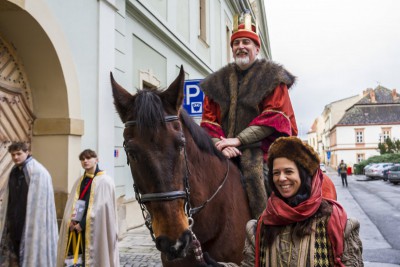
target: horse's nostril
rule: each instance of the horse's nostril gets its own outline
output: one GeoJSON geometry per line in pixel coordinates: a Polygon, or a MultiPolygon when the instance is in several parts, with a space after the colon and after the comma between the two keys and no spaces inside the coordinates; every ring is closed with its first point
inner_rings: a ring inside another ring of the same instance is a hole
{"type": "Polygon", "coordinates": [[[190,231],[188,230],[186,230],[183,234],[180,239],[182,243],[183,242],[186,245],[190,243],[192,240],[192,235],[190,231]]]}
{"type": "Polygon", "coordinates": [[[156,238],[156,248],[159,250],[163,252],[167,252],[169,249],[171,245],[171,243],[167,237],[162,237],[164,236],[156,238]]]}
{"type": "Polygon", "coordinates": [[[173,241],[167,237],[165,236],[160,236],[156,238],[156,248],[160,251],[164,253],[167,257],[168,260],[173,260],[178,258],[182,258],[186,257],[187,254],[191,244],[192,238],[191,232],[187,230],[183,233],[179,239],[173,241]]]}

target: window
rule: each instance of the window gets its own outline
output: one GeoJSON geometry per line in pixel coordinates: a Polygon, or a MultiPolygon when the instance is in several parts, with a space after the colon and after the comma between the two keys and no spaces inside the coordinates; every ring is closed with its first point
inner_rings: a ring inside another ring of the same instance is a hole
{"type": "Polygon", "coordinates": [[[357,154],[357,163],[359,163],[364,160],[365,155],[363,154],[357,154]]]}
{"type": "Polygon", "coordinates": [[[356,143],[363,143],[364,141],[363,136],[363,132],[364,131],[356,130],[356,143]]]}
{"type": "Polygon", "coordinates": [[[226,41],[227,57],[227,63],[231,62],[232,55],[230,43],[231,34],[231,30],[227,24],[226,29],[226,37],[227,43],[226,41]]]}
{"type": "Polygon", "coordinates": [[[150,69],[146,71],[139,70],[139,83],[140,88],[138,89],[154,89],[159,87],[161,83],[159,79],[157,79],[157,78],[151,69],[150,69]]]}
{"type": "Polygon", "coordinates": [[[199,38],[203,40],[205,42],[207,42],[207,19],[206,4],[207,0],[200,0],[200,11],[199,9],[200,15],[200,19],[199,24],[200,22],[199,34],[199,38]]]}
{"type": "Polygon", "coordinates": [[[388,138],[390,138],[391,134],[390,128],[382,128],[382,133],[383,141],[387,139],[388,138]]]}
{"type": "Polygon", "coordinates": [[[146,90],[153,90],[157,89],[157,86],[154,85],[148,82],[143,80],[142,83],[143,81],[142,86],[142,88],[146,90]]]}

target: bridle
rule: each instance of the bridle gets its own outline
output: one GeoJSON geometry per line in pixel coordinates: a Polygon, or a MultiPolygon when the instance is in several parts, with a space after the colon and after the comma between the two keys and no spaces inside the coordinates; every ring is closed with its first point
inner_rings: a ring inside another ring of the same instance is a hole
{"type": "MultiPolygon", "coordinates": [[[[154,233],[152,227],[151,216],[144,203],[152,202],[169,201],[180,199],[184,199],[185,203],[184,205],[185,215],[187,216],[189,223],[189,229],[194,237],[195,238],[192,228],[194,223],[192,216],[202,210],[217,194],[221,189],[225,183],[228,177],[229,169],[230,164],[228,159],[226,160],[227,164],[227,170],[224,178],[222,182],[211,197],[206,200],[203,204],[197,207],[192,208],[190,201],[190,189],[189,178],[191,174],[188,165],[188,160],[186,150],[186,142],[184,146],[185,173],[183,181],[185,189],[181,190],[165,192],[149,193],[144,194],[140,193],[138,188],[134,182],[133,186],[135,194],[135,197],[139,204],[141,208],[143,218],[144,218],[146,227],[149,229],[151,237],[155,241],[154,233]]],[[[168,115],[164,117],[164,122],[170,122],[179,120],[179,117],[175,115],[168,115]]],[[[127,157],[127,163],[129,166],[131,158],[129,151],[126,144],[126,140],[125,139],[123,144],[127,157]]],[[[131,127],[136,125],[138,123],[134,120],[125,122],[125,128],[131,127]]]]}

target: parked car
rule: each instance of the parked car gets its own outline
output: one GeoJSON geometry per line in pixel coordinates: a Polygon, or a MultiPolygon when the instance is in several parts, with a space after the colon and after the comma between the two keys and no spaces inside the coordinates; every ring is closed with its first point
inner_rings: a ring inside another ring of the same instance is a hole
{"type": "Polygon", "coordinates": [[[391,183],[396,184],[398,184],[400,181],[400,166],[398,165],[396,166],[394,166],[389,170],[388,175],[388,179],[391,183]]]}
{"type": "Polygon", "coordinates": [[[378,174],[378,178],[383,179],[385,178],[385,172],[389,171],[394,165],[394,163],[389,163],[382,165],[383,166],[379,169],[378,174]]]}
{"type": "Polygon", "coordinates": [[[390,168],[383,171],[383,179],[382,177],[383,181],[388,181],[388,172],[389,172],[391,168],[393,168],[393,166],[390,168]]]}
{"type": "Polygon", "coordinates": [[[365,175],[370,178],[376,179],[380,179],[383,178],[383,171],[392,167],[393,165],[393,163],[379,163],[375,164],[366,170],[365,175]]]}
{"type": "Polygon", "coordinates": [[[388,172],[393,168],[397,166],[400,166],[400,165],[399,163],[395,163],[394,165],[389,168],[384,170],[383,173],[383,179],[384,181],[388,181],[388,172]]]}
{"type": "Polygon", "coordinates": [[[376,164],[374,163],[370,163],[364,167],[363,170],[363,174],[366,175],[369,168],[370,168],[374,165],[376,164]]]}
{"type": "Polygon", "coordinates": [[[326,167],[324,163],[320,163],[320,168],[322,172],[326,173],[326,167]]]}

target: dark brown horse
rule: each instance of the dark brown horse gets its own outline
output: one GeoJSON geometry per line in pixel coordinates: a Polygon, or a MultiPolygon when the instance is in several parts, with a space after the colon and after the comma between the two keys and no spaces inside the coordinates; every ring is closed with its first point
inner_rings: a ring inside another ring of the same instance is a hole
{"type": "Polygon", "coordinates": [[[245,193],[242,187],[239,170],[231,161],[226,159],[214,146],[210,138],[187,114],[181,107],[183,99],[184,72],[182,66],[180,74],[167,90],[140,90],[133,96],[115,82],[111,74],[114,102],[121,119],[125,123],[124,144],[133,177],[135,192],[150,231],[155,239],[157,249],[161,251],[161,258],[164,266],[195,266],[194,252],[190,249],[195,235],[201,243],[203,251],[208,251],[215,260],[241,263],[245,234],[245,224],[251,217],[245,193]]]}

